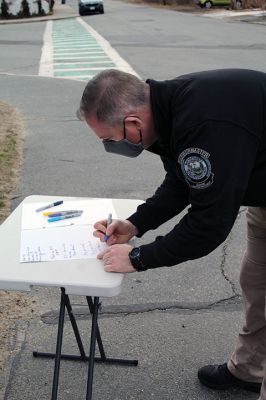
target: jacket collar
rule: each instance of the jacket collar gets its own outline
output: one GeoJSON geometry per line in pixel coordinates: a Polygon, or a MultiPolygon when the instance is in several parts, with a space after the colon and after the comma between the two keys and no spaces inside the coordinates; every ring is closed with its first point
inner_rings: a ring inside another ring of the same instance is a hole
{"type": "Polygon", "coordinates": [[[154,126],[158,141],[156,145],[156,151],[153,150],[154,145],[150,147],[150,151],[155,152],[161,155],[170,155],[171,147],[171,142],[173,129],[172,125],[173,123],[172,102],[174,94],[175,89],[175,85],[171,84],[171,81],[163,81],[161,82],[149,79],[145,82],[150,85],[150,99],[153,116],[154,126]]]}

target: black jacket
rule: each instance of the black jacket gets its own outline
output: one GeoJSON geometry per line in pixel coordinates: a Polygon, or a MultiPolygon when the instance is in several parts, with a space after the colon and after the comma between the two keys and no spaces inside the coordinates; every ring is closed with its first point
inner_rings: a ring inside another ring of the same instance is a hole
{"type": "Polygon", "coordinates": [[[187,213],[175,227],[164,237],[160,236],[152,243],[141,246],[141,260],[147,268],[170,266],[206,255],[212,251],[225,240],[233,225],[241,205],[252,206],[266,206],[266,73],[247,70],[228,69],[189,74],[175,79],[161,82],[150,80],[146,81],[150,86],[150,97],[156,133],[158,138],[157,142],[147,150],[160,154],[166,171],[165,179],[152,197],[146,200],[129,219],[139,230],[139,237],[149,230],[155,228],[180,213],[186,206],[190,205],[187,213]]]}

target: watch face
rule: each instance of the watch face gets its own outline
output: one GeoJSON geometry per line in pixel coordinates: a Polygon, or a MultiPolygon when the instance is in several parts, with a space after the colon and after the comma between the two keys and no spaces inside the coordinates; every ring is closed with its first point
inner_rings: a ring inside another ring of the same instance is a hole
{"type": "Polygon", "coordinates": [[[137,248],[133,248],[129,254],[129,256],[131,263],[136,270],[139,271],[144,271],[147,269],[143,264],[141,261],[140,256],[140,249],[138,246],[137,248]]]}
{"type": "Polygon", "coordinates": [[[140,256],[140,249],[138,248],[133,248],[131,252],[131,257],[134,258],[139,258],[140,256]]]}

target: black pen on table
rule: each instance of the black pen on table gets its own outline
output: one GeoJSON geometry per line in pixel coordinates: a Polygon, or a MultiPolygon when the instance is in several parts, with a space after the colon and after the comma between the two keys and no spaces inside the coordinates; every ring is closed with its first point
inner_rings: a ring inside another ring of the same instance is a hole
{"type": "Polygon", "coordinates": [[[57,201],[53,203],[47,205],[40,208],[36,209],[36,212],[44,211],[45,210],[59,205],[63,204],[63,200],[59,200],[61,201],[57,201]]]}
{"type": "MultiPolygon", "coordinates": [[[[107,223],[107,228],[112,222],[112,216],[111,212],[108,216],[107,223]]],[[[107,242],[109,238],[110,237],[106,234],[105,233],[104,240],[106,242],[107,242]]]]}

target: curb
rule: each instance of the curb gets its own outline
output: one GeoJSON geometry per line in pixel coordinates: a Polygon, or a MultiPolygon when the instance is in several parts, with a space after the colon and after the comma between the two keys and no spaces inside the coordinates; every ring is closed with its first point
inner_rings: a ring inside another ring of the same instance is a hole
{"type": "Polygon", "coordinates": [[[54,7],[54,14],[41,17],[35,17],[20,19],[0,20],[0,25],[16,24],[27,23],[31,23],[47,21],[52,20],[68,19],[75,18],[79,16],[80,15],[76,12],[70,7],[66,5],[58,5],[54,7]]]}
{"type": "Polygon", "coordinates": [[[47,18],[43,17],[43,19],[34,19],[34,17],[32,18],[20,20],[4,21],[0,21],[0,25],[16,24],[25,23],[31,23],[42,22],[52,20],[70,19],[78,17],[80,15],[76,14],[78,15],[69,16],[63,17],[65,16],[52,18],[47,18]]]}
{"type": "Polygon", "coordinates": [[[212,10],[214,11],[209,13],[205,11],[201,14],[206,17],[221,18],[232,18],[232,19],[236,18],[255,17],[253,18],[260,17],[266,17],[266,10],[255,9],[253,10],[246,10],[236,11],[228,10],[220,11],[212,10]]]}

